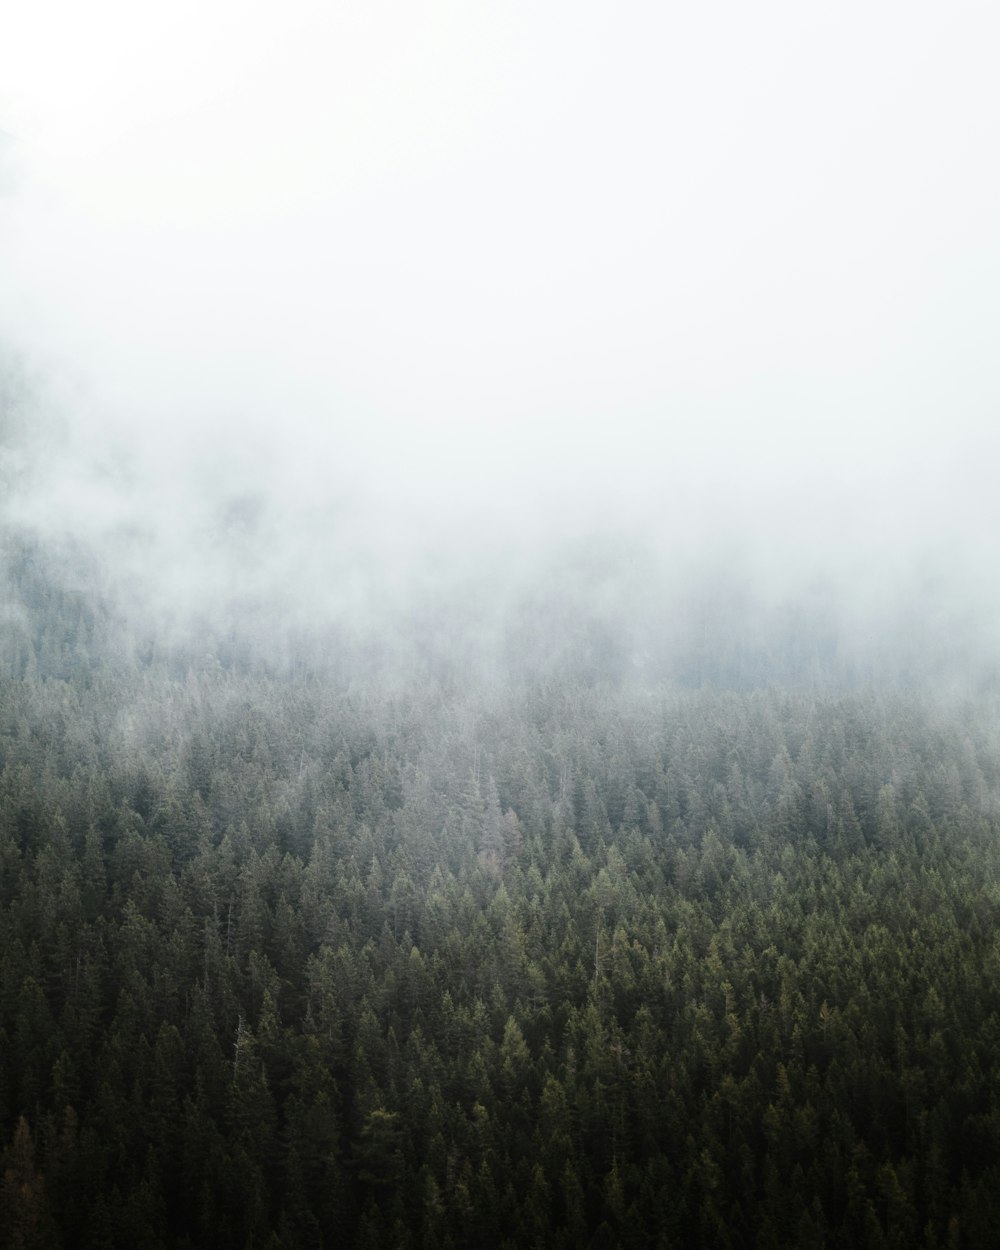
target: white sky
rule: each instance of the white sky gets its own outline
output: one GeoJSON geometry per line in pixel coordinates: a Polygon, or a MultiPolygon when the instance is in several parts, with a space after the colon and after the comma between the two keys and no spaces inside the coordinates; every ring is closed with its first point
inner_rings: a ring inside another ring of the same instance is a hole
{"type": "Polygon", "coordinates": [[[4,13],[0,66],[0,336],[49,370],[89,439],[123,436],[137,459],[160,465],[161,488],[198,486],[209,453],[215,479],[268,476],[280,499],[321,501],[328,484],[454,520],[491,511],[508,522],[542,498],[548,520],[600,500],[612,515],[682,514],[769,511],[777,525],[801,529],[813,512],[848,536],[925,521],[980,535],[1000,521],[992,484],[1000,421],[1000,9],[994,3],[642,3],[359,0],[328,4],[31,0],[4,13]]]}

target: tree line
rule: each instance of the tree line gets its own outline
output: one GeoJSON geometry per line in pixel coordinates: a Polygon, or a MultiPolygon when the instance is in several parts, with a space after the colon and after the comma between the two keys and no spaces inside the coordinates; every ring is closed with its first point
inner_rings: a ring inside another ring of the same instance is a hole
{"type": "Polygon", "coordinates": [[[989,1247],[1000,1224],[1000,763],[996,710],[988,692],[946,703],[901,685],[626,680],[622,667],[525,666],[502,681],[458,682],[446,668],[386,680],[345,660],[333,637],[276,666],[230,633],[154,648],[130,642],[112,603],[51,578],[36,547],[7,541],[10,597],[0,671],[0,1241],[18,1247],[649,1247],[989,1247]]]}

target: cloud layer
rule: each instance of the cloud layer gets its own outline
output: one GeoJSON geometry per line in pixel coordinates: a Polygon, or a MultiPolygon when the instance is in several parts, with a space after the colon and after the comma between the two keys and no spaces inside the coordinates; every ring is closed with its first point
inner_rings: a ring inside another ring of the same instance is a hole
{"type": "Polygon", "coordinates": [[[405,579],[416,565],[495,559],[498,549],[527,562],[555,543],[592,532],[627,532],[683,560],[710,549],[743,550],[759,584],[803,585],[818,568],[867,584],[927,559],[983,571],[1000,522],[988,473],[997,453],[998,376],[991,358],[1000,335],[1000,184],[993,165],[1000,111],[991,56],[1000,22],[987,6],[678,6],[404,4],[249,6],[182,3],[156,14],[109,1],[87,9],[55,2],[22,7],[0,54],[2,161],[0,191],[0,335],[20,353],[65,427],[17,514],[36,526],[90,536],[120,562],[143,535],[143,566],[176,598],[240,584],[293,587],[318,599],[350,566],[405,579]]]}

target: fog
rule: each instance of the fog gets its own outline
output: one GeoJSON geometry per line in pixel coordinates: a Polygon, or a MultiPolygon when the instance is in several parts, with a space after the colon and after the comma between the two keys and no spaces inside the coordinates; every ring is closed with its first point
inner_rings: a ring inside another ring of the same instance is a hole
{"type": "Polygon", "coordinates": [[[4,519],[68,551],[88,550],[131,607],[174,627],[249,604],[295,623],[351,619],[376,628],[422,595],[467,595],[457,634],[566,592],[569,603],[661,628],[681,585],[704,606],[720,581],[763,629],[797,603],[862,635],[916,613],[962,648],[994,648],[999,376],[993,360],[1000,335],[1000,96],[993,63],[1000,19],[989,5],[669,5],[388,3],[264,6],[179,3],[160,13],[110,1],[89,7],[40,2],[8,17],[0,60],[0,333],[4,346],[4,519]]]}

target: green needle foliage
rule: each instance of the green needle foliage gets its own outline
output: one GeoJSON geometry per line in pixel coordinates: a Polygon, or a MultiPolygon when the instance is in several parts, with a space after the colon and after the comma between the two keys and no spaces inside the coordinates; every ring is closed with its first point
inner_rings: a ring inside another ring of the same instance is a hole
{"type": "Polygon", "coordinates": [[[25,1247],[535,1247],[993,1248],[1000,1218],[1000,736],[992,699],[934,701],[914,689],[792,684],[723,690],[690,681],[642,685],[528,671],[504,683],[356,678],[341,654],[273,666],[224,642],[129,648],[111,607],[47,578],[28,544],[6,554],[19,609],[5,617],[0,692],[0,1245],[25,1247]]]}

